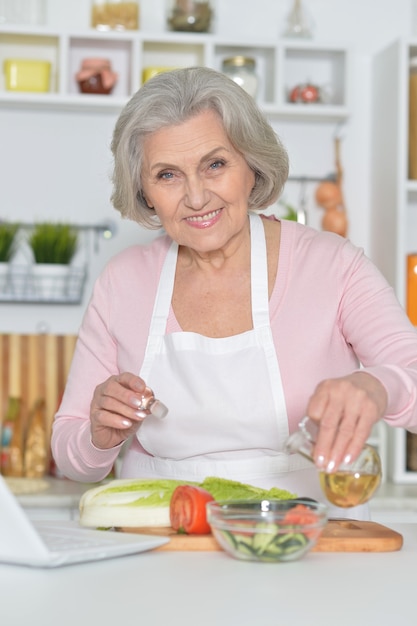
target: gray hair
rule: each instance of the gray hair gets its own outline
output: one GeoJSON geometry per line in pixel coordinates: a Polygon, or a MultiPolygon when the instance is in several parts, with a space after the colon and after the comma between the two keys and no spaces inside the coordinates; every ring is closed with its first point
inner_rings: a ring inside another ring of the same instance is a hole
{"type": "Polygon", "coordinates": [[[257,106],[254,99],[232,80],[220,72],[203,67],[193,67],[161,73],[148,80],[132,97],[122,111],[115,126],[111,146],[114,159],[112,203],[124,218],[131,219],[148,228],[160,228],[160,223],[155,217],[155,212],[147,205],[141,189],[141,177],[143,158],[143,141],[146,136],[163,128],[180,124],[206,110],[215,111],[219,116],[230,141],[237,151],[241,153],[255,174],[255,183],[249,198],[249,210],[260,210],[274,203],[278,198],[287,179],[289,166],[287,152],[264,115],[257,106]]]}

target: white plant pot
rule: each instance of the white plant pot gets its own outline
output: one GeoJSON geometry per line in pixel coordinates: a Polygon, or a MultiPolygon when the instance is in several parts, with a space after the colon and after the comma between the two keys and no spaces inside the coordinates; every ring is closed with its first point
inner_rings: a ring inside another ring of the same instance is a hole
{"type": "Polygon", "coordinates": [[[65,299],[67,294],[70,266],[62,264],[51,264],[35,263],[32,267],[32,281],[34,296],[39,299],[51,301],[65,299]]]}
{"type": "Polygon", "coordinates": [[[0,262],[0,295],[8,294],[10,290],[10,266],[8,262],[0,262]]]}
{"type": "Polygon", "coordinates": [[[30,277],[29,274],[29,268],[11,263],[9,269],[10,273],[9,282],[9,291],[12,299],[16,298],[19,299],[25,299],[26,295],[27,295],[30,277]]]}

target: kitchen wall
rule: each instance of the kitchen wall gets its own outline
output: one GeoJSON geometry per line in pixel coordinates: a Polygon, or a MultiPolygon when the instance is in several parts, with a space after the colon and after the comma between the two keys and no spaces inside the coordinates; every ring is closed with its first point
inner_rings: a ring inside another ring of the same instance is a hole
{"type": "MultiPolygon", "coordinates": [[[[0,332],[33,332],[72,333],[77,332],[95,278],[108,259],[119,250],[134,243],[148,241],[153,235],[134,224],[120,219],[109,203],[110,190],[109,175],[111,164],[109,145],[117,114],[106,112],[73,112],[58,110],[30,110],[1,106],[0,111],[0,219],[10,219],[28,222],[45,219],[68,220],[88,224],[111,220],[116,226],[116,235],[109,241],[90,239],[88,249],[90,268],[82,305],[60,306],[0,304],[0,332]]],[[[342,138],[342,162],[344,169],[344,189],[350,224],[349,237],[371,256],[370,231],[378,226],[370,223],[370,121],[372,113],[370,86],[371,59],[374,53],[397,38],[415,36],[417,25],[416,0],[304,0],[304,5],[314,20],[314,38],[319,41],[346,45],[352,48],[352,116],[341,129],[328,122],[317,124],[274,121],[274,126],[289,150],[292,175],[320,177],[334,171],[333,136],[338,131],[342,138]]],[[[266,40],[280,38],[293,0],[216,0],[216,32],[223,36],[233,33],[233,38],[266,40]]],[[[48,0],[48,26],[61,29],[82,29],[89,24],[90,0],[48,0]]],[[[141,0],[141,29],[151,32],[162,32],[165,22],[165,0],[141,0]]],[[[314,203],[314,184],[307,187],[308,222],[319,229],[321,213],[314,203]]],[[[284,198],[294,203],[299,202],[300,187],[292,183],[284,190],[284,198]]]]}

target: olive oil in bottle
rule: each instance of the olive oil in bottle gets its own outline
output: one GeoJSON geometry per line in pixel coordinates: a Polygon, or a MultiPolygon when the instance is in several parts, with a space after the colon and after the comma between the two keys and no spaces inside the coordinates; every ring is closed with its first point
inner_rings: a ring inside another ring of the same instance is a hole
{"type": "MultiPolygon", "coordinates": [[[[343,463],[333,472],[318,470],[321,489],[329,502],[339,507],[347,508],[356,506],[367,502],[374,494],[381,482],[381,461],[377,452],[371,445],[365,445],[357,459],[350,463],[343,463]]],[[[299,423],[299,429],[288,438],[285,450],[289,453],[299,453],[314,463],[313,455],[318,425],[307,417],[299,423]]]]}
{"type": "Polygon", "coordinates": [[[323,472],[319,472],[320,484],[323,491],[327,499],[335,505],[339,507],[346,508],[353,507],[367,502],[379,486],[380,482],[380,476],[376,474],[353,472],[345,470],[340,470],[332,473],[323,472]]]}

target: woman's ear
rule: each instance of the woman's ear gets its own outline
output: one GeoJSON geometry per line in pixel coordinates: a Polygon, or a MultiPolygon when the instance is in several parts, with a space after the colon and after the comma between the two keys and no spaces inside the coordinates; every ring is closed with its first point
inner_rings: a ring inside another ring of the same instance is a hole
{"type": "Polygon", "coordinates": [[[138,190],[137,194],[136,195],[138,202],[142,204],[146,204],[147,208],[152,210],[155,208],[149,204],[147,200],[142,191],[143,190],[138,190]]]}
{"type": "Polygon", "coordinates": [[[154,208],[154,206],[149,203],[147,199],[144,195],[143,192],[141,194],[144,201],[149,209],[153,210],[154,208]]]}

